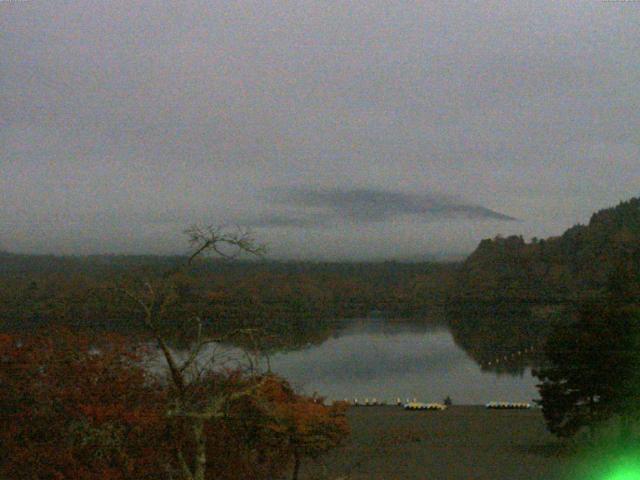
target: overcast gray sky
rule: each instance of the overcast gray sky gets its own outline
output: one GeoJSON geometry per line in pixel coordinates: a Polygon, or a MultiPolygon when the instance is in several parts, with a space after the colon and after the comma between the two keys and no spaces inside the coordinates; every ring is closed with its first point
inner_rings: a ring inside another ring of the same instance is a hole
{"type": "Polygon", "coordinates": [[[585,223],[593,211],[640,194],[640,3],[620,1],[480,2],[298,1],[294,2],[76,1],[0,1],[0,122],[0,244],[11,251],[67,253],[143,252],[158,253],[185,252],[184,229],[195,222],[250,225],[258,238],[268,243],[273,258],[404,258],[427,254],[470,252],[482,238],[517,233],[527,237],[556,235],[578,222],[585,223]]]}

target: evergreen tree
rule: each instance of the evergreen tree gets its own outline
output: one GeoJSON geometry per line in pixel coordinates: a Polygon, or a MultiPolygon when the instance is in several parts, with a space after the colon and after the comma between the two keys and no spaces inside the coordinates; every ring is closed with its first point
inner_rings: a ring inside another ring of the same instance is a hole
{"type": "MultiPolygon", "coordinates": [[[[542,382],[538,385],[541,398],[538,402],[542,407],[544,417],[550,431],[562,437],[572,436],[584,427],[588,427],[592,433],[596,424],[616,416],[621,420],[621,434],[629,434],[633,423],[639,415],[638,401],[640,390],[640,318],[636,309],[623,302],[620,291],[611,291],[603,302],[590,301],[581,306],[573,323],[560,326],[549,338],[545,352],[549,363],[546,367],[534,373],[542,382]]],[[[617,284],[613,278],[611,284],[617,284]]]]}

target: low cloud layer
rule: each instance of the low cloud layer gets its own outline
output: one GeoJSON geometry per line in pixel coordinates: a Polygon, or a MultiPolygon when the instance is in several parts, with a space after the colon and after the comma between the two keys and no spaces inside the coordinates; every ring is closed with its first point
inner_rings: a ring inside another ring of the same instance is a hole
{"type": "Polygon", "coordinates": [[[3,56],[0,80],[0,245],[11,251],[42,253],[181,253],[186,247],[182,231],[192,223],[251,224],[274,256],[286,258],[413,258],[428,254],[470,253],[482,238],[513,234],[542,238],[559,234],[575,223],[588,221],[591,213],[637,195],[640,172],[640,100],[638,58],[640,10],[635,2],[492,2],[328,2],[222,1],[145,2],[87,0],[80,2],[0,1],[3,56]]]}
{"type": "Polygon", "coordinates": [[[429,193],[418,194],[367,188],[343,189],[338,188],[322,189],[304,187],[273,190],[275,202],[288,209],[286,213],[269,213],[249,222],[253,227],[320,227],[337,221],[358,224],[389,221],[404,216],[413,216],[422,221],[469,219],[473,220],[516,221],[515,218],[482,206],[464,202],[444,195],[429,193]]]}

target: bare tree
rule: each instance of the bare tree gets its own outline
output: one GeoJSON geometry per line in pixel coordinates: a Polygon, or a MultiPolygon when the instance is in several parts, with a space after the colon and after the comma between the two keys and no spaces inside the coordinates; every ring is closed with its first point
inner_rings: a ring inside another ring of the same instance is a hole
{"type": "MultiPolygon", "coordinates": [[[[206,368],[212,368],[213,359],[205,366],[198,362],[206,346],[221,342],[230,336],[209,336],[204,334],[202,322],[199,317],[188,319],[185,328],[194,328],[194,338],[184,358],[172,351],[166,334],[161,327],[167,314],[167,309],[175,300],[175,278],[185,272],[198,258],[210,253],[228,259],[244,254],[259,256],[265,254],[265,247],[257,243],[249,231],[244,230],[228,231],[215,227],[194,226],[185,231],[191,243],[192,252],[184,263],[166,272],[158,278],[145,278],[135,286],[118,285],[118,289],[139,307],[141,313],[140,320],[146,329],[156,341],[166,364],[174,395],[167,412],[167,416],[183,421],[194,448],[188,455],[177,445],[176,458],[182,480],[205,480],[207,463],[205,425],[210,421],[223,416],[228,405],[243,396],[251,395],[261,385],[253,366],[255,362],[249,357],[250,373],[254,381],[247,381],[241,388],[230,391],[208,391],[203,396],[203,391],[195,388],[203,379],[206,368]]],[[[252,332],[246,329],[239,333],[251,336],[252,332]]]]}
{"type": "Polygon", "coordinates": [[[223,258],[231,259],[235,258],[244,253],[259,256],[265,255],[266,251],[265,246],[257,243],[250,231],[239,228],[232,232],[225,231],[221,228],[212,226],[203,227],[195,225],[185,231],[194,250],[186,263],[190,264],[200,255],[212,252],[223,258]]]}

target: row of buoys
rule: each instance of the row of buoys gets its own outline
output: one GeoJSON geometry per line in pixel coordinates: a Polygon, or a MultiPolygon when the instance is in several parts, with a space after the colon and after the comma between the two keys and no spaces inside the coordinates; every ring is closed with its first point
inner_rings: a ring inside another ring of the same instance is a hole
{"type": "Polygon", "coordinates": [[[487,366],[497,365],[500,364],[500,361],[507,361],[508,359],[516,357],[516,356],[528,353],[532,353],[534,351],[534,347],[531,347],[512,353],[508,355],[504,355],[503,357],[498,357],[494,360],[487,363],[487,366]]]}
{"type": "Polygon", "coordinates": [[[375,398],[369,399],[370,398],[365,398],[361,401],[357,399],[359,398],[354,398],[353,401],[349,401],[349,400],[345,398],[344,402],[354,406],[379,406],[386,405],[386,401],[379,401],[375,398]]]}
{"type": "Polygon", "coordinates": [[[528,409],[532,407],[529,403],[519,402],[499,402],[493,401],[486,404],[485,407],[489,409],[528,409]]]}
{"type": "MultiPolygon", "coordinates": [[[[404,403],[398,396],[395,401],[395,405],[400,406],[406,409],[430,409],[441,410],[447,407],[442,403],[428,403],[418,402],[415,396],[411,401],[408,397],[404,403]],[[407,406],[413,406],[410,408],[407,406]]],[[[345,397],[344,402],[353,406],[383,406],[388,404],[384,400],[380,401],[375,398],[365,398],[360,400],[356,397],[351,401],[345,397]]]]}
{"type": "Polygon", "coordinates": [[[414,402],[410,402],[403,405],[404,410],[434,410],[441,411],[447,408],[444,404],[438,403],[430,403],[414,402]]]}
{"type": "MultiPolygon", "coordinates": [[[[446,409],[449,404],[434,402],[430,403],[418,402],[416,398],[410,399],[407,397],[405,403],[397,396],[395,403],[398,406],[402,407],[406,410],[434,410],[441,411],[446,409]]],[[[491,401],[484,406],[488,409],[528,409],[532,408],[531,404],[524,402],[491,401]]],[[[344,402],[353,406],[384,406],[388,404],[384,401],[380,401],[375,397],[370,399],[366,397],[360,401],[357,397],[351,401],[345,398],[344,402]]]]}

